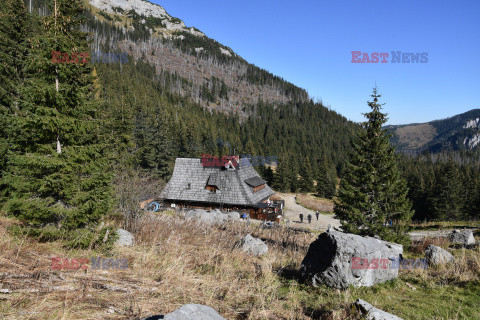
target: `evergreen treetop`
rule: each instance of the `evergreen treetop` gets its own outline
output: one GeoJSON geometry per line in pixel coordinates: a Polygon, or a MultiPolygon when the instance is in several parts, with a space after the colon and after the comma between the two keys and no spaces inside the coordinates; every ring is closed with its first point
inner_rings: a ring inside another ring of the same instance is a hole
{"type": "Polygon", "coordinates": [[[387,120],[386,114],[381,112],[382,106],[378,101],[379,95],[375,87],[371,96],[374,100],[368,103],[372,111],[364,114],[367,120],[363,125],[364,130],[360,133],[354,144],[352,152],[346,165],[344,178],[341,183],[339,191],[339,202],[335,207],[336,217],[340,219],[344,231],[361,235],[378,236],[384,240],[402,242],[407,240],[406,233],[408,224],[413,214],[410,202],[407,198],[408,188],[397,167],[397,156],[394,148],[390,146],[388,133],[383,127],[387,120]],[[391,222],[393,226],[387,226],[391,222]]]}

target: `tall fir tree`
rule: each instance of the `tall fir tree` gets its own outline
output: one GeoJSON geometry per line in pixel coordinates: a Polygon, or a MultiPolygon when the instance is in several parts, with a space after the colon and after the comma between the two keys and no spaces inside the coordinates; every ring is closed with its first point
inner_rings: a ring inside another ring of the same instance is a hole
{"type": "Polygon", "coordinates": [[[289,175],[288,171],[290,167],[288,162],[288,158],[284,153],[279,159],[277,165],[274,175],[272,187],[276,190],[282,192],[288,192],[290,189],[290,183],[289,178],[288,180],[289,175]]]}
{"type": "Polygon", "coordinates": [[[256,148],[255,148],[253,143],[251,139],[252,138],[248,138],[248,140],[244,148],[244,151],[245,155],[252,157],[253,156],[258,156],[257,151],[256,153],[256,148]]]}
{"type": "Polygon", "coordinates": [[[19,90],[24,80],[27,55],[28,55],[28,39],[31,35],[32,29],[30,16],[27,12],[23,0],[5,0],[0,3],[0,100],[0,114],[9,111],[14,113],[20,98],[20,94],[19,90]]]}
{"type": "Polygon", "coordinates": [[[15,115],[7,117],[6,122],[9,149],[7,165],[3,173],[3,194],[9,198],[4,207],[7,212],[27,221],[36,230],[50,224],[58,228],[58,236],[66,230],[91,227],[108,212],[111,205],[111,174],[109,168],[109,148],[103,127],[104,122],[100,115],[105,106],[99,103],[94,97],[92,69],[80,61],[69,63],[52,63],[52,51],[58,51],[67,54],[61,58],[67,60],[77,53],[88,51],[87,34],[79,31],[83,9],[81,0],[55,0],[49,2],[51,15],[43,17],[40,22],[41,31],[29,41],[31,50],[25,72],[25,80],[20,92],[21,98],[15,115]]]}
{"type": "MultiPolygon", "coordinates": [[[[31,25],[31,21],[22,0],[5,0],[0,3],[0,181],[2,177],[2,173],[7,163],[8,142],[7,129],[7,121],[8,117],[14,115],[17,111],[20,97],[20,89],[23,84],[28,53],[28,39],[31,35],[32,30],[31,25]]],[[[0,202],[2,201],[1,191],[2,187],[0,182],[0,202]]]]}
{"type": "Polygon", "coordinates": [[[267,166],[262,165],[261,168],[262,168],[261,173],[262,177],[268,182],[266,183],[270,185],[273,183],[274,179],[274,173],[272,168],[271,165],[267,165],[267,166]]]}
{"type": "Polygon", "coordinates": [[[299,166],[297,162],[297,157],[290,154],[289,155],[287,171],[287,177],[289,182],[290,188],[290,192],[297,192],[299,188],[299,166]]]}
{"type": "Polygon", "coordinates": [[[313,191],[314,187],[313,178],[313,173],[311,164],[309,159],[308,156],[306,156],[301,167],[300,175],[301,177],[299,183],[300,190],[303,192],[309,192],[313,191]]]}
{"type": "Polygon", "coordinates": [[[432,200],[433,204],[434,218],[440,221],[456,219],[461,219],[461,213],[462,201],[460,191],[461,191],[460,174],[457,167],[451,160],[446,165],[441,168],[437,175],[437,179],[435,183],[434,191],[432,200]]]}
{"type": "Polygon", "coordinates": [[[341,221],[342,228],[345,232],[363,235],[378,236],[384,240],[404,243],[408,241],[407,229],[413,213],[410,202],[407,198],[408,188],[397,167],[397,156],[394,148],[389,145],[389,135],[383,127],[387,120],[386,114],[381,112],[382,106],[378,101],[379,95],[375,86],[372,96],[373,101],[367,103],[372,110],[365,114],[367,120],[363,125],[364,130],[360,133],[353,146],[353,150],[346,165],[344,176],[339,191],[339,200],[334,209],[336,217],[341,221]],[[393,226],[385,226],[391,219],[393,226]]]}
{"type": "Polygon", "coordinates": [[[318,196],[326,198],[331,198],[335,195],[336,189],[335,181],[334,183],[329,175],[329,163],[325,154],[324,153],[322,160],[319,164],[318,169],[317,179],[316,192],[318,196]]]}

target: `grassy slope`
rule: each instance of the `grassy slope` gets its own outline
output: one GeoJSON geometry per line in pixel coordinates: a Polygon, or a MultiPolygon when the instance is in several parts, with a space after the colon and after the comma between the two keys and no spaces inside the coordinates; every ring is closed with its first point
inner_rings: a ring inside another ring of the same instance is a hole
{"type": "MultiPolygon", "coordinates": [[[[480,297],[480,250],[455,250],[456,264],[440,269],[418,270],[401,270],[399,279],[370,288],[353,288],[343,291],[323,287],[314,288],[302,283],[296,272],[314,235],[289,233],[286,229],[266,230],[238,223],[221,228],[200,226],[185,222],[180,216],[165,215],[154,221],[141,221],[142,231],[135,236],[140,241],[136,247],[116,249],[110,252],[63,249],[61,242],[42,243],[27,237],[14,237],[7,232],[8,226],[17,223],[9,218],[0,218],[0,243],[2,250],[0,273],[2,286],[11,290],[11,294],[0,294],[0,313],[2,319],[138,319],[150,315],[170,312],[187,303],[199,303],[211,306],[227,319],[358,319],[348,306],[356,299],[361,298],[382,309],[406,319],[480,319],[478,304],[480,297]],[[88,258],[94,256],[129,258],[128,270],[103,271],[90,269],[80,272],[51,270],[51,256],[88,258]],[[262,258],[251,257],[234,248],[235,241],[247,233],[265,239],[269,244],[269,253],[262,258]]],[[[407,252],[407,257],[419,257],[426,242],[420,247],[414,247],[407,252]]],[[[443,242],[436,243],[445,246],[443,242]]]]}
{"type": "Polygon", "coordinates": [[[312,194],[297,194],[296,198],[296,202],[300,205],[308,209],[316,211],[318,210],[321,213],[326,213],[331,214],[333,211],[334,201],[332,200],[318,197],[312,194]]]}

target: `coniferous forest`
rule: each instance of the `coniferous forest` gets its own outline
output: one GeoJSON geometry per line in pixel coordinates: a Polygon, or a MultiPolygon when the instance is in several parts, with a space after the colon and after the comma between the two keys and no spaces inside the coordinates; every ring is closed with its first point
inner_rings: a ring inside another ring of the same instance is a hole
{"type": "MultiPolygon", "coordinates": [[[[96,22],[80,0],[57,0],[55,9],[53,1],[33,1],[33,10],[29,12],[30,3],[19,0],[6,0],[1,2],[0,37],[0,196],[1,206],[7,213],[29,221],[34,228],[54,227],[49,234],[88,231],[104,215],[112,211],[115,204],[114,182],[116,173],[131,170],[139,170],[156,179],[166,181],[172,173],[175,157],[199,157],[203,154],[219,155],[238,154],[257,156],[279,156],[275,169],[259,167],[258,171],[275,190],[285,192],[315,192],[324,197],[335,197],[338,180],[344,178],[346,158],[351,153],[353,140],[364,128],[305,96],[305,91],[249,63],[244,80],[253,85],[269,85],[289,99],[274,103],[257,98],[254,103],[245,103],[241,112],[223,112],[204,105],[218,100],[225,101],[237,89],[214,77],[200,87],[197,101],[184,92],[196,88],[193,82],[167,70],[160,70],[140,56],[130,55],[127,63],[71,63],[67,64],[51,63],[52,51],[71,52],[91,51],[95,36],[113,39],[123,33],[107,22],[96,22]]],[[[477,152],[399,155],[399,172],[406,180],[415,220],[439,220],[478,219],[480,215],[480,163],[477,152]]],[[[197,60],[218,58],[216,64],[246,63],[243,59],[214,53],[197,56],[197,60]]],[[[188,53],[197,45],[195,37],[191,36],[184,41],[172,40],[170,45],[188,53]]],[[[154,36],[139,27],[134,31],[129,31],[129,40],[134,43],[154,36]]],[[[105,52],[113,52],[118,49],[113,40],[102,42],[100,49],[105,52]]],[[[207,48],[213,44],[206,37],[202,45],[207,48]]]]}

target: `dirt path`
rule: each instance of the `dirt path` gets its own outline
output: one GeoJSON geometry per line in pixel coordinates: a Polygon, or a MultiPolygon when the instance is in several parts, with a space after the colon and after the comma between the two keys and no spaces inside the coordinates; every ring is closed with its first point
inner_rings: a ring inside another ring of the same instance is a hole
{"type": "MultiPolygon", "coordinates": [[[[296,194],[288,193],[277,193],[285,202],[285,206],[284,210],[285,220],[289,219],[289,225],[298,228],[306,228],[319,231],[326,231],[329,225],[333,227],[340,227],[340,221],[334,218],[334,214],[320,214],[318,222],[316,219],[315,211],[306,208],[296,203],[296,194]],[[300,223],[299,213],[303,213],[304,218],[303,223],[300,223]],[[309,225],[307,218],[310,213],[312,216],[312,221],[309,225]]],[[[425,237],[447,237],[455,228],[448,229],[436,230],[419,230],[409,232],[412,240],[420,240],[425,237]]]]}
{"type": "Polygon", "coordinates": [[[334,214],[320,214],[318,221],[316,220],[315,211],[306,208],[297,204],[295,200],[295,194],[279,194],[285,201],[285,207],[284,211],[285,219],[290,221],[290,226],[295,227],[302,227],[317,230],[323,231],[327,230],[328,226],[337,227],[341,225],[338,219],[333,218],[334,214]],[[304,218],[303,223],[300,223],[299,213],[303,213],[304,218]],[[309,225],[307,218],[309,213],[312,215],[312,221],[309,225]]]}

